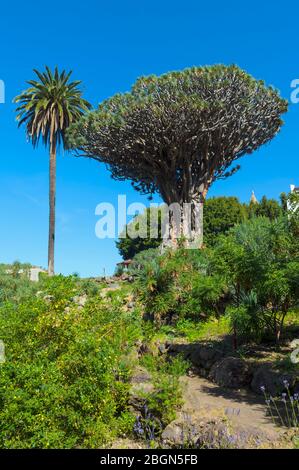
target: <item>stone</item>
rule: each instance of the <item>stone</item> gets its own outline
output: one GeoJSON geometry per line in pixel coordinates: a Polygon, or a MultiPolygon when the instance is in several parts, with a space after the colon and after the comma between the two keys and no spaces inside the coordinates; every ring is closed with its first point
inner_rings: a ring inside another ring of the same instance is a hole
{"type": "Polygon", "coordinates": [[[227,357],[214,364],[210,371],[209,378],[219,385],[228,388],[238,389],[249,385],[252,379],[252,372],[250,366],[243,360],[239,358],[233,357],[227,357]]]}
{"type": "Polygon", "coordinates": [[[195,368],[208,370],[212,367],[214,363],[218,361],[224,357],[225,353],[224,351],[212,344],[208,344],[188,343],[175,343],[175,342],[168,345],[168,354],[171,356],[179,354],[186,360],[189,360],[195,368]]]}
{"type": "Polygon", "coordinates": [[[142,383],[149,382],[152,380],[151,374],[144,368],[140,366],[139,366],[135,368],[131,376],[130,381],[131,384],[138,384],[142,383]]]}
{"type": "Polygon", "coordinates": [[[141,412],[144,406],[145,402],[145,395],[154,391],[154,387],[151,382],[152,378],[150,373],[144,368],[138,365],[133,372],[130,379],[131,386],[130,391],[129,404],[132,410],[132,411],[136,411],[141,412]]]}
{"type": "Polygon", "coordinates": [[[80,307],[84,307],[88,299],[87,294],[82,294],[84,295],[78,295],[73,297],[72,300],[72,301],[80,307]]]}
{"type": "Polygon", "coordinates": [[[166,353],[167,352],[167,348],[165,344],[163,343],[161,344],[159,344],[158,349],[160,355],[162,355],[166,353]]]}
{"type": "Polygon", "coordinates": [[[239,424],[230,422],[221,412],[216,410],[211,414],[212,409],[189,415],[184,414],[169,424],[163,431],[162,436],[163,446],[168,446],[172,448],[215,449],[234,448],[238,449],[263,448],[267,448],[276,447],[278,440],[278,434],[271,432],[265,431],[253,426],[246,426],[239,424]]]}
{"type": "Polygon", "coordinates": [[[210,369],[214,364],[214,363],[218,361],[223,357],[224,353],[219,349],[214,346],[208,345],[196,346],[192,352],[191,351],[190,359],[193,365],[200,368],[206,369],[210,369]]]}
{"type": "Polygon", "coordinates": [[[288,382],[290,386],[290,389],[293,389],[296,383],[297,378],[289,373],[283,373],[277,370],[273,369],[268,366],[261,366],[253,373],[253,378],[251,384],[251,388],[254,392],[258,394],[263,395],[264,393],[261,387],[265,387],[266,394],[274,397],[287,390],[284,381],[288,382]]]}

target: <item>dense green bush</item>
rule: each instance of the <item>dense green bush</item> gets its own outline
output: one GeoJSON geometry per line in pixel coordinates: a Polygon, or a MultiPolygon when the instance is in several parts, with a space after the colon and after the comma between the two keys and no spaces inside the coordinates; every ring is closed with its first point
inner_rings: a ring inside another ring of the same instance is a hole
{"type": "Polygon", "coordinates": [[[242,336],[259,342],[264,338],[275,338],[279,342],[287,313],[299,304],[299,247],[296,220],[296,213],[292,212],[289,216],[281,216],[272,220],[268,217],[255,217],[235,226],[226,234],[219,237],[215,246],[201,250],[189,250],[179,249],[165,254],[146,264],[139,274],[136,285],[138,294],[144,305],[147,318],[152,319],[159,326],[163,323],[177,322],[184,318],[194,321],[202,321],[211,316],[219,317],[227,313],[230,319],[232,328],[236,336],[242,336]]]}
{"type": "Polygon", "coordinates": [[[111,441],[117,435],[129,433],[133,426],[134,418],[128,411],[128,376],[130,372],[126,363],[123,359],[139,335],[139,315],[124,313],[121,309],[121,303],[117,297],[112,298],[108,308],[98,297],[91,298],[84,308],[79,309],[71,299],[76,292],[76,281],[74,277],[66,278],[60,276],[49,279],[44,279],[39,287],[47,294],[46,300],[41,296],[36,296],[19,304],[5,303],[0,307],[0,338],[5,342],[6,362],[0,365],[0,448],[47,448],[100,447],[111,441]]]}
{"type": "Polygon", "coordinates": [[[227,237],[222,238],[211,255],[214,272],[226,278],[230,285],[234,305],[230,311],[233,325],[240,333],[246,333],[255,339],[260,339],[265,335],[273,335],[279,343],[285,318],[289,310],[293,309],[299,302],[299,252],[296,248],[296,242],[288,218],[282,218],[272,221],[267,218],[255,218],[232,229],[227,237]]]}

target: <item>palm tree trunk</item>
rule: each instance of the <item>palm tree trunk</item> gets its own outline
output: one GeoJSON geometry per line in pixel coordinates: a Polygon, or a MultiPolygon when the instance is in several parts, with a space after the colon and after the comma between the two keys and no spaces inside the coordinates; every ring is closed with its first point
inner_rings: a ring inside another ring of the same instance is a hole
{"type": "Polygon", "coordinates": [[[49,229],[48,252],[48,275],[53,277],[54,273],[54,255],[55,233],[55,211],[56,189],[56,143],[54,138],[54,142],[51,143],[50,150],[50,159],[49,182],[49,229]]]}

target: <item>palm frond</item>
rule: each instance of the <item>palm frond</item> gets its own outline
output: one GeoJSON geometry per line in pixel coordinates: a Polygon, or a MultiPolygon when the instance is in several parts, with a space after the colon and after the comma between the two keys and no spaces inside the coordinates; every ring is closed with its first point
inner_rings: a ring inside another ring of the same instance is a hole
{"type": "Polygon", "coordinates": [[[36,69],[33,70],[39,80],[30,80],[26,82],[31,86],[14,99],[14,102],[19,105],[16,107],[18,126],[25,125],[27,136],[35,147],[41,140],[46,146],[50,146],[54,142],[56,146],[63,145],[64,149],[68,148],[67,142],[65,137],[66,131],[70,124],[76,121],[87,111],[91,108],[90,103],[82,98],[82,93],[79,87],[81,82],[77,80],[71,82],[69,81],[72,71],[66,73],[66,71],[59,72],[59,70],[56,66],[53,73],[47,65],[42,73],[36,69]]]}

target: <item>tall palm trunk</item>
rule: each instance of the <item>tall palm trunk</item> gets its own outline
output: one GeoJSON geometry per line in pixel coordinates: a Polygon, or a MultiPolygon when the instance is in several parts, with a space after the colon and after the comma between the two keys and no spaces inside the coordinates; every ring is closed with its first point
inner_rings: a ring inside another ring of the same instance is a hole
{"type": "Polygon", "coordinates": [[[54,138],[50,148],[50,160],[49,183],[49,229],[48,252],[48,275],[53,277],[54,273],[54,255],[55,233],[55,212],[56,190],[56,143],[54,138]]]}

